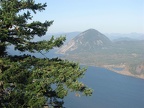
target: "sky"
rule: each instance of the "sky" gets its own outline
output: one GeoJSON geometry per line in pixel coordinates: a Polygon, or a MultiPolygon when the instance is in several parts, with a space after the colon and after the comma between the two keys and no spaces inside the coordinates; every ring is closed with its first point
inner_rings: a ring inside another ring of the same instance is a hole
{"type": "Polygon", "coordinates": [[[35,0],[36,3],[45,3],[46,1],[47,5],[46,10],[39,12],[38,11],[36,15],[34,15],[33,20],[36,20],[44,22],[46,20],[50,21],[54,19],[54,21],[53,25],[49,28],[49,32],[52,33],[71,32],[80,31],[84,31],[91,28],[95,29],[103,33],[136,33],[134,32],[140,33],[144,33],[144,0],[35,0]]]}

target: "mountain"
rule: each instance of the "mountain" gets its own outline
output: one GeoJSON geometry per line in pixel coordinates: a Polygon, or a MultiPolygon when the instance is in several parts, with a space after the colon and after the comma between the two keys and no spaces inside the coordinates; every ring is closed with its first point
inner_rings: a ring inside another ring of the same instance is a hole
{"type": "Polygon", "coordinates": [[[138,41],[138,40],[128,37],[120,37],[118,38],[113,40],[113,42],[126,41],[138,41]]]}
{"type": "MultiPolygon", "coordinates": [[[[132,39],[135,40],[144,40],[144,34],[142,33],[129,33],[125,34],[119,33],[107,33],[105,34],[110,40],[114,41],[120,39],[118,38],[128,38],[132,40],[132,39]]],[[[128,39],[126,39],[126,40],[127,40],[128,39]]]]}
{"type": "Polygon", "coordinates": [[[75,31],[77,32],[69,32],[63,33],[65,32],[61,33],[48,33],[44,36],[42,37],[38,37],[34,38],[33,42],[34,41],[38,41],[45,40],[49,40],[53,35],[56,39],[57,38],[61,36],[66,36],[66,41],[63,43],[67,43],[68,42],[80,33],[81,32],[75,31]]]}
{"type": "Polygon", "coordinates": [[[99,49],[103,49],[106,48],[111,45],[112,42],[103,34],[98,31],[94,29],[89,29],[81,33],[74,38],[66,44],[59,49],[58,53],[65,54],[63,53],[74,52],[80,51],[79,52],[87,51],[92,52],[99,49]]]}

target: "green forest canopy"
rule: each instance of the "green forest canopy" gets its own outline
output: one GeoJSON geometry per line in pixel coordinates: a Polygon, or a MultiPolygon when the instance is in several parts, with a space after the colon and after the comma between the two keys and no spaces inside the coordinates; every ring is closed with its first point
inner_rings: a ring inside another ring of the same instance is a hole
{"type": "Polygon", "coordinates": [[[81,68],[77,63],[66,61],[68,60],[62,60],[58,58],[52,58],[52,59],[44,57],[42,58],[38,58],[29,54],[17,55],[11,55],[7,53],[7,47],[13,45],[15,49],[21,52],[26,52],[34,53],[38,52],[41,53],[44,51],[48,51],[56,47],[60,47],[63,43],[66,37],[61,37],[57,38],[51,37],[50,40],[37,41],[37,42],[32,41],[36,36],[41,37],[45,35],[49,27],[52,25],[53,21],[44,21],[46,22],[35,21],[27,23],[35,17],[31,15],[32,12],[36,13],[45,10],[47,4],[37,3],[33,0],[1,0],[0,3],[0,107],[15,108],[22,108],[26,107],[37,108],[41,108],[45,105],[52,106],[56,106],[62,107],[63,101],[58,101],[58,99],[63,99],[67,95],[69,91],[77,92],[81,92],[85,95],[88,96],[92,94],[92,90],[77,79],[82,78],[86,70],[85,68],[81,68]]]}

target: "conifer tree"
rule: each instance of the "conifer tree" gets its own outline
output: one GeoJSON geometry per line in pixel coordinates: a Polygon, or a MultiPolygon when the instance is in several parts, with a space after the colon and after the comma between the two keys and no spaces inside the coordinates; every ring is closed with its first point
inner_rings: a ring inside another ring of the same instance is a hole
{"type": "Polygon", "coordinates": [[[7,51],[8,46],[14,46],[15,50],[22,52],[37,53],[37,52],[41,53],[44,51],[49,51],[55,47],[59,47],[64,43],[65,37],[54,38],[53,36],[48,40],[44,40],[35,42],[33,39],[38,36],[39,37],[46,35],[48,28],[52,25],[53,21],[47,21],[43,22],[37,21],[29,22],[33,20],[32,12],[34,13],[44,11],[47,5],[48,4],[37,3],[33,0],[1,0],[0,3],[0,107],[9,108],[28,108],[26,107],[35,108],[42,108],[46,105],[56,107],[54,106],[62,107],[63,101],[59,101],[57,100],[62,99],[70,92],[80,92],[85,95],[88,96],[92,94],[92,90],[77,79],[81,78],[83,76],[86,70],[85,68],[81,68],[77,63],[71,62],[57,58],[52,58],[52,59],[45,57],[41,58],[37,58],[37,57],[30,54],[16,55],[10,55],[7,51]]]}

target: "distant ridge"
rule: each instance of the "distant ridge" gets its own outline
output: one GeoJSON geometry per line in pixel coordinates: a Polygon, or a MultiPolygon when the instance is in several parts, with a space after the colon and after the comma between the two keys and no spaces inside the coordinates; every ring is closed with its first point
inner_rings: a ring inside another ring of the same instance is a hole
{"type": "Polygon", "coordinates": [[[98,49],[105,48],[106,48],[111,45],[111,42],[105,35],[94,29],[89,29],[85,31],[76,36],[75,38],[70,41],[65,45],[60,48],[58,52],[59,53],[63,54],[71,52],[83,51],[87,52],[85,51],[90,51],[92,52],[98,49]]]}

